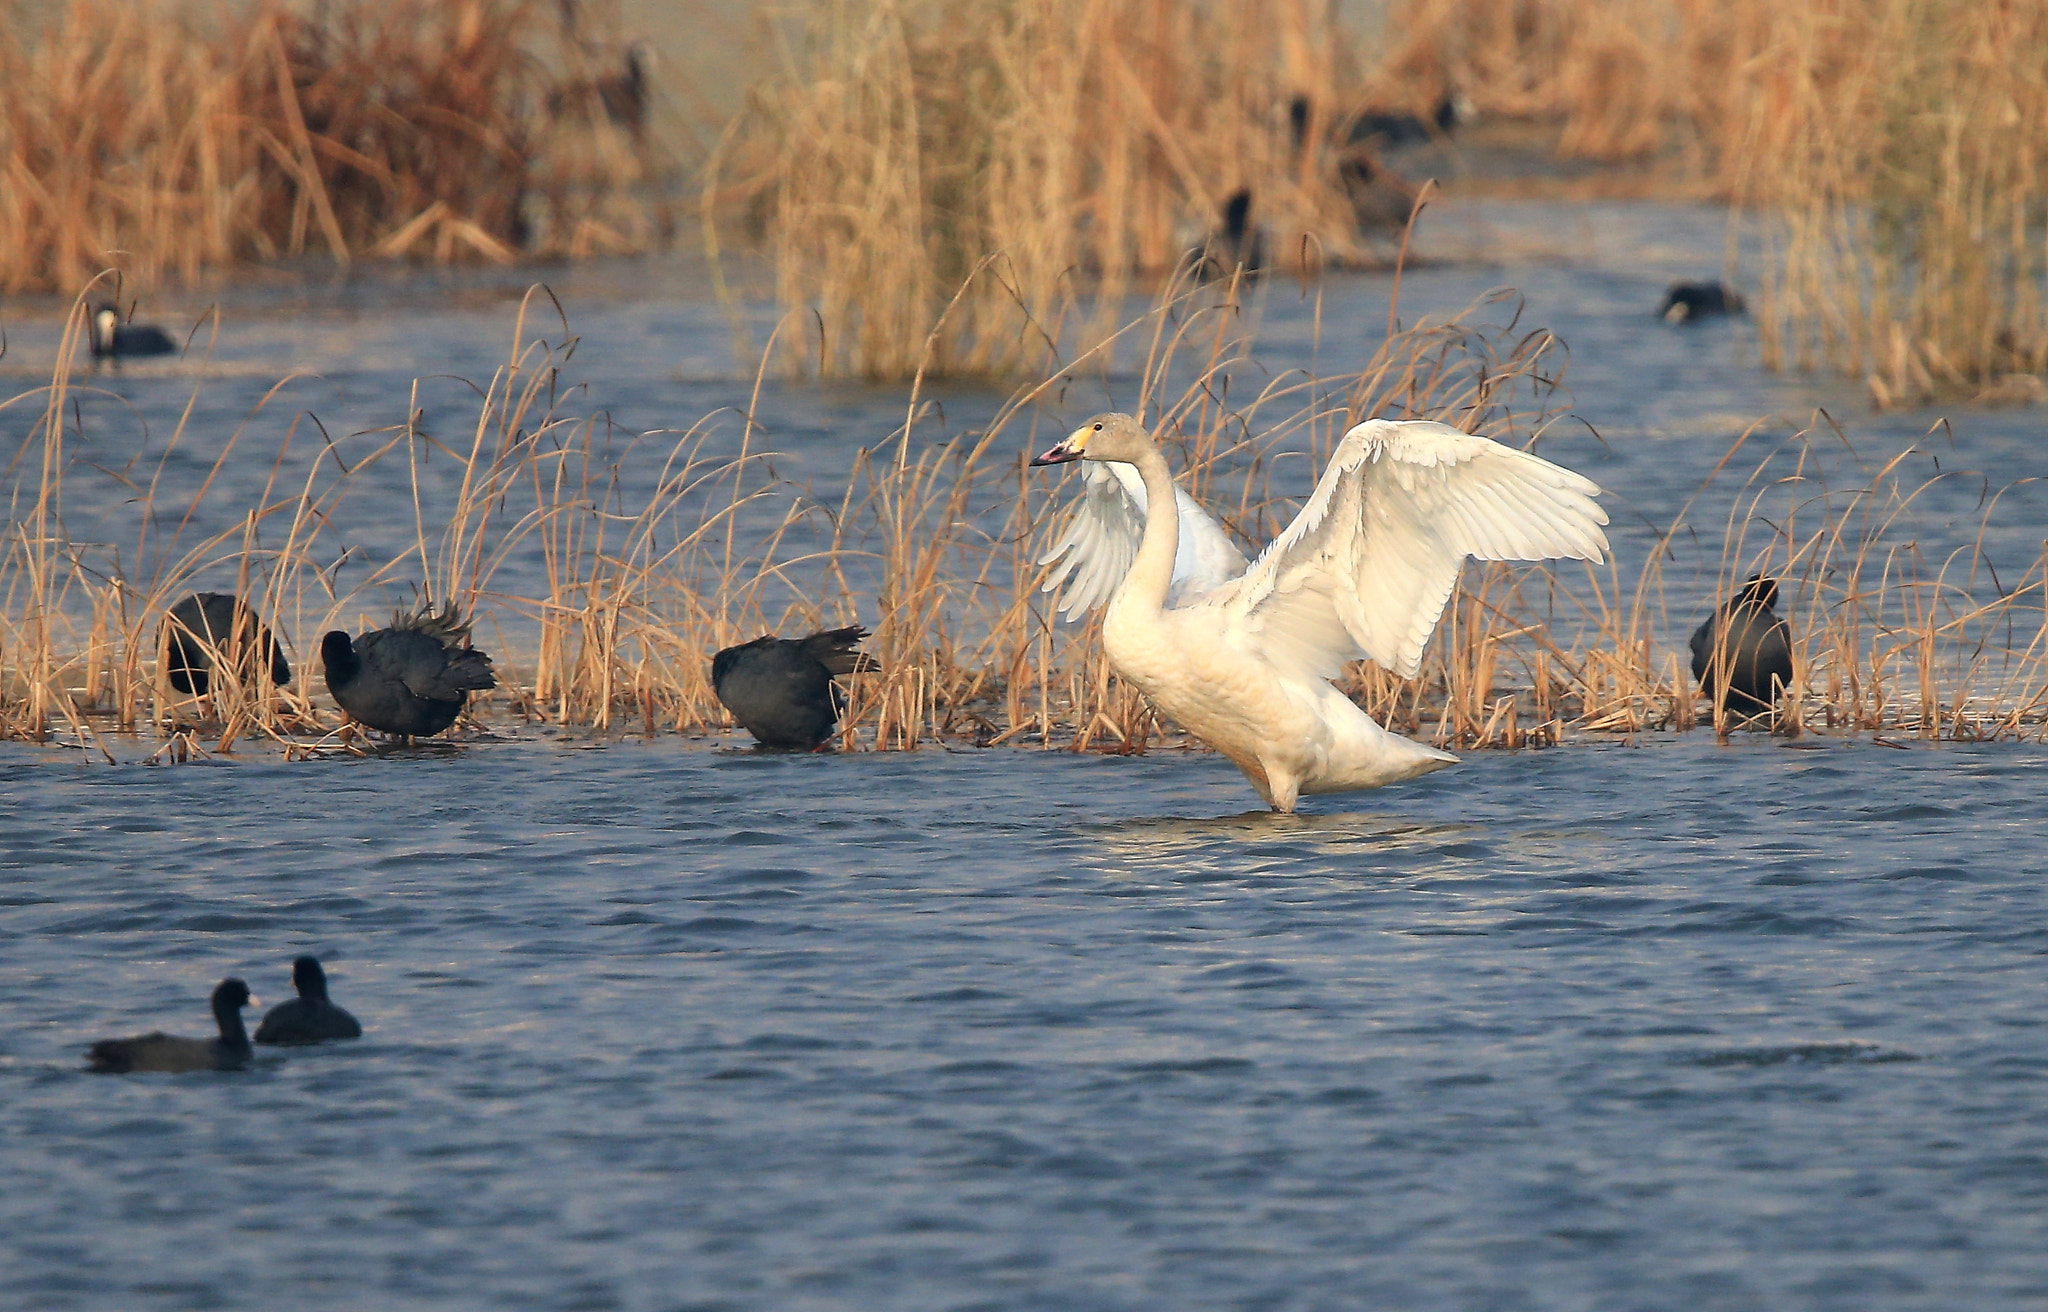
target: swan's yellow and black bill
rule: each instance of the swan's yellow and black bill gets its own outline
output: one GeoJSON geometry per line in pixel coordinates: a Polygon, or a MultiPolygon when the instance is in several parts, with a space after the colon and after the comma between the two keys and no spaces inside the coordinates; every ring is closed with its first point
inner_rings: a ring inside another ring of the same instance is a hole
{"type": "Polygon", "coordinates": [[[1070,462],[1083,457],[1083,444],[1071,435],[1067,439],[1028,462],[1030,467],[1048,466],[1070,462]]]}

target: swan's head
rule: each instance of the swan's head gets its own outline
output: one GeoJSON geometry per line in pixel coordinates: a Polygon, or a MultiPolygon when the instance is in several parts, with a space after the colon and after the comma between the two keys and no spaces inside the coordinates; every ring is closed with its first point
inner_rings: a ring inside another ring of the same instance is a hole
{"type": "Polygon", "coordinates": [[[1135,464],[1144,452],[1157,448],[1140,423],[1131,416],[1120,413],[1103,413],[1095,416],[1070,433],[1062,442],[1029,462],[1033,466],[1048,466],[1084,459],[1135,464]]]}

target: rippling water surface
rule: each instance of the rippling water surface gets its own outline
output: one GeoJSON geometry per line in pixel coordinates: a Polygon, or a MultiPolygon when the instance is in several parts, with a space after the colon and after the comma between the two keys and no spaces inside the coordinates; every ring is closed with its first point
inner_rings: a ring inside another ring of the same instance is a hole
{"type": "MultiPolygon", "coordinates": [[[[785,757],[667,738],[650,743],[520,734],[341,761],[92,766],[60,751],[0,745],[0,1304],[27,1308],[816,1309],[1998,1309],[2048,1306],[2047,748],[1709,737],[1472,756],[1459,769],[1271,818],[1227,762],[1173,751],[1133,760],[1014,750],[785,757]],[[247,1073],[105,1078],[82,1071],[88,1041],[156,1027],[203,1035],[213,982],[240,973],[274,1003],[298,952],[316,952],[369,1033],[358,1043],[262,1055],[247,1073]]],[[[1557,239],[1544,261],[1411,270],[1405,312],[1445,314],[1504,282],[1571,345],[1574,412],[1545,448],[1605,484],[1627,570],[1751,419],[1831,408],[1866,450],[1829,455],[1854,477],[1921,437],[1932,415],[1868,416],[1847,384],[1761,373],[1746,324],[1675,334],[1647,317],[1664,280],[1718,266],[1719,217],[1670,207],[1522,213],[1493,213],[1557,239]]],[[[297,409],[342,434],[403,420],[415,372],[487,379],[511,332],[503,296],[342,289],[232,301],[195,420],[162,477],[182,497],[282,373],[309,367],[245,438],[267,457],[297,409]]],[[[566,277],[578,384],[630,434],[747,400],[718,318],[694,289],[602,269],[566,277]]],[[[1976,411],[1918,457],[1953,475],[1916,501],[1903,528],[1936,554],[1976,534],[1981,486],[2043,474],[2038,413],[1976,411]]],[[[902,417],[901,389],[770,387],[761,411],[794,476],[826,487],[902,417]]],[[[190,372],[133,369],[82,398],[81,466],[156,461],[193,389],[190,372]]],[[[1333,280],[1317,346],[1311,311],[1271,288],[1262,358],[1272,369],[1352,367],[1386,319],[1386,279],[1333,280]]],[[[2024,566],[2048,517],[2038,482],[2010,493],[1985,540],[2024,566]]],[[[1694,614],[1710,588],[1726,497],[1705,512],[1713,543],[1677,542],[1675,611],[1694,614]]],[[[121,521],[130,493],[80,474],[67,491],[74,532],[121,521]]],[[[35,372],[58,313],[15,310],[7,368],[35,372]]],[[[335,533],[375,545],[389,501],[374,483],[336,513],[335,533]]],[[[999,399],[967,388],[945,398],[956,430],[999,399]]],[[[428,383],[430,417],[475,407],[456,382],[428,383]]],[[[226,506],[270,472],[230,461],[226,506]]]]}
{"type": "Polygon", "coordinates": [[[1705,735],[1632,747],[1476,755],[1460,769],[1288,818],[1254,813],[1235,769],[1207,755],[1115,760],[1029,752],[778,758],[673,744],[486,743],[344,763],[107,770],[10,754],[0,769],[4,1032],[0,1075],[0,1295],[18,1307],[823,1308],[1981,1308],[2037,1306],[2048,1296],[2048,1033],[2041,1003],[2048,914],[2038,839],[2048,815],[2048,750],[1712,743],[1705,735]],[[231,971],[278,995],[295,952],[316,951],[369,1032],[359,1043],[263,1055],[247,1074],[105,1077],[80,1071],[84,1042],[157,1024],[204,1033],[206,990],[231,971]]]}

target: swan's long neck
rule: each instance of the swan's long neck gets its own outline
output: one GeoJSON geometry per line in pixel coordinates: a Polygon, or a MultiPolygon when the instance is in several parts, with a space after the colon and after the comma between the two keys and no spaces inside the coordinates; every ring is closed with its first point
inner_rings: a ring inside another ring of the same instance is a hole
{"type": "Polygon", "coordinates": [[[1168,596],[1178,544],[1178,516],[1174,482],[1164,457],[1156,448],[1150,448],[1134,463],[1146,490],[1147,515],[1140,547],[1114,603],[1118,605],[1140,606],[1149,615],[1163,610],[1168,596]]]}

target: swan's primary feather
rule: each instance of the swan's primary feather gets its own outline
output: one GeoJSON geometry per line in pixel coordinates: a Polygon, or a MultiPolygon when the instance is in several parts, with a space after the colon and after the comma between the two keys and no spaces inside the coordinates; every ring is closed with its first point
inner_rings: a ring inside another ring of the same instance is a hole
{"type": "MultiPolygon", "coordinates": [[[[1083,467],[1083,490],[1075,505],[1064,536],[1036,562],[1054,565],[1041,587],[1045,593],[1058,593],[1057,610],[1069,620],[1107,603],[1120,585],[1139,549],[1148,502],[1141,478],[1130,464],[1087,462],[1083,467]]],[[[1169,607],[1213,591],[1243,573],[1248,561],[1223,530],[1183,489],[1175,488],[1180,531],[1168,601],[1169,607]]]]}
{"type": "Polygon", "coordinates": [[[1467,556],[1483,560],[1604,559],[1606,515],[1592,499],[1600,490],[1590,480],[1529,453],[1434,422],[1372,420],[1353,427],[1338,446],[1313,495],[1293,522],[1239,578],[1200,600],[1226,609],[1240,622],[1228,626],[1276,658],[1328,677],[1349,660],[1365,655],[1402,678],[1413,676],[1467,556]]]}

